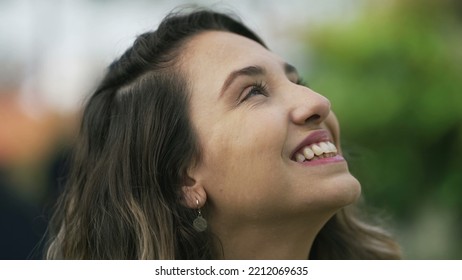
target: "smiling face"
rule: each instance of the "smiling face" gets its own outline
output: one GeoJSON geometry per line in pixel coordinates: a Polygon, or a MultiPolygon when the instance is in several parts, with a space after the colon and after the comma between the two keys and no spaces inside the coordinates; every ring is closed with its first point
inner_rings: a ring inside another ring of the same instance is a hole
{"type": "MultiPolygon", "coordinates": [[[[195,36],[186,44],[181,66],[189,82],[190,92],[190,117],[201,147],[201,161],[190,170],[191,189],[206,194],[207,217],[213,231],[221,232],[268,225],[324,220],[340,208],[354,202],[360,193],[359,182],[349,173],[347,164],[330,143],[338,144],[338,125],[335,117],[330,110],[330,101],[308,88],[298,84],[299,76],[294,68],[256,42],[232,33],[216,31],[208,31],[195,36]]],[[[191,207],[197,202],[193,201],[191,207]]]]}

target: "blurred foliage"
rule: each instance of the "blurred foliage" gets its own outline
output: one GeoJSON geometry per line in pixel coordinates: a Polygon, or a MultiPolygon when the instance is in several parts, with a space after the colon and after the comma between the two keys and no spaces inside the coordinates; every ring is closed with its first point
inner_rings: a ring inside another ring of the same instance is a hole
{"type": "MultiPolygon", "coordinates": [[[[460,158],[462,149],[462,1],[450,0],[397,0],[393,1],[364,1],[364,11],[353,20],[321,26],[306,35],[306,50],[312,54],[308,62],[312,70],[307,75],[311,88],[329,97],[341,122],[343,142],[352,172],[361,180],[367,204],[379,209],[385,209],[401,227],[409,226],[426,207],[438,209],[453,216],[451,225],[457,236],[462,236],[462,166],[460,158]]],[[[456,243],[443,255],[433,256],[440,258],[462,258],[461,238],[457,238],[456,243]]],[[[432,254],[417,256],[415,252],[409,256],[415,258],[431,258],[432,254]]],[[[446,238],[441,236],[429,238],[446,238]]]]}

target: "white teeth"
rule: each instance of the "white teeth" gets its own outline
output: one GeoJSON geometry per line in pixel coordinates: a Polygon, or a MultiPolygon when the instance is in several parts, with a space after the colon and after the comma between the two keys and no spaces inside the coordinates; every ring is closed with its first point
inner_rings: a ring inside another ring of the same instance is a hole
{"type": "Polygon", "coordinates": [[[320,148],[325,152],[330,152],[330,148],[328,144],[326,142],[323,142],[319,143],[320,148]]]}
{"type": "Polygon", "coordinates": [[[331,157],[335,156],[337,153],[337,149],[336,147],[333,143],[325,141],[327,142],[322,142],[308,146],[305,147],[295,154],[295,160],[300,163],[305,161],[306,160],[310,161],[322,158],[331,157]]]}
{"type": "Polygon", "coordinates": [[[300,163],[304,161],[305,160],[305,156],[299,153],[296,153],[295,157],[296,161],[300,163]]]}
{"type": "Polygon", "coordinates": [[[303,150],[303,155],[304,155],[306,159],[311,160],[314,156],[315,155],[313,151],[313,149],[312,151],[309,147],[305,147],[303,150]]]}
{"type": "Polygon", "coordinates": [[[318,156],[324,153],[324,152],[321,148],[321,147],[316,144],[315,144],[311,146],[311,148],[315,154],[317,156],[318,156]]]}
{"type": "Polygon", "coordinates": [[[337,153],[337,149],[335,145],[330,142],[327,143],[330,148],[330,151],[334,153],[337,153]]]}

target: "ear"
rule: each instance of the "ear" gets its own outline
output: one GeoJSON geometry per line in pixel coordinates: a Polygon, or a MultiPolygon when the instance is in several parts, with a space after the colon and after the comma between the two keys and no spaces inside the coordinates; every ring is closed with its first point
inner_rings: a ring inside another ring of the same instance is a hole
{"type": "Polygon", "coordinates": [[[188,174],[184,180],[183,185],[181,188],[181,203],[186,207],[193,209],[198,209],[204,206],[207,199],[207,196],[204,188],[202,184],[199,180],[194,179],[190,172],[188,170],[188,174]]]}

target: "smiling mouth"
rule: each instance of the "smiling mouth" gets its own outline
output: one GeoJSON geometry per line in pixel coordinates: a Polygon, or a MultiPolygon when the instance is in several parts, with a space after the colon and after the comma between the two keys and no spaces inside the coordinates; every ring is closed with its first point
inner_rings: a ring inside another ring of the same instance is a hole
{"type": "Polygon", "coordinates": [[[317,143],[308,145],[303,147],[294,154],[293,160],[299,163],[305,162],[309,162],[314,161],[325,158],[335,157],[338,153],[337,149],[335,145],[329,141],[324,141],[317,143]]]}

